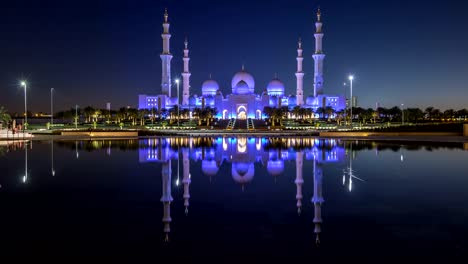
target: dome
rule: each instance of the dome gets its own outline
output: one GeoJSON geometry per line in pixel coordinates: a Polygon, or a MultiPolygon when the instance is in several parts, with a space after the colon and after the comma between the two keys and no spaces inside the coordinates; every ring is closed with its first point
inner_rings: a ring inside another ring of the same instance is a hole
{"type": "Polygon", "coordinates": [[[205,175],[210,176],[215,176],[218,172],[219,169],[215,160],[203,160],[202,163],[202,171],[205,175]]]}
{"type": "Polygon", "coordinates": [[[253,178],[255,173],[254,164],[244,163],[233,163],[231,173],[232,173],[232,177],[237,183],[241,183],[242,184],[250,182],[253,178]]]}
{"type": "Polygon", "coordinates": [[[205,96],[212,95],[214,96],[219,89],[219,85],[215,80],[209,79],[211,80],[206,80],[202,85],[202,95],[205,96]]]}
{"type": "Polygon", "coordinates": [[[284,161],[282,160],[269,160],[267,164],[267,170],[270,175],[274,176],[278,176],[284,173],[284,161]]]}
{"type": "Polygon", "coordinates": [[[246,82],[242,80],[241,81],[237,83],[237,84],[233,89],[233,93],[236,94],[249,94],[250,92],[250,88],[246,82]]]}
{"type": "Polygon", "coordinates": [[[284,85],[279,79],[275,78],[268,84],[267,89],[268,94],[271,95],[283,96],[284,95],[285,87],[284,85]]]}
{"type": "Polygon", "coordinates": [[[251,90],[252,94],[254,92],[255,84],[255,82],[253,76],[249,73],[244,70],[240,71],[241,72],[236,73],[232,79],[231,86],[234,93],[234,90],[237,85],[240,81],[244,81],[251,90]]]}

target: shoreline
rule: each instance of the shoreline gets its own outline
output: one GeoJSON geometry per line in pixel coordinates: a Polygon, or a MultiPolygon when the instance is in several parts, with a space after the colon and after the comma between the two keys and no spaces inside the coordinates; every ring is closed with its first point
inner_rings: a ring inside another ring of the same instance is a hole
{"type": "Polygon", "coordinates": [[[119,133],[113,134],[107,132],[101,136],[97,132],[92,135],[87,135],[82,133],[73,135],[36,134],[31,138],[0,138],[1,143],[29,140],[36,141],[48,141],[53,140],[66,141],[89,140],[119,140],[140,139],[164,137],[230,137],[234,136],[257,137],[307,137],[321,139],[359,140],[374,141],[414,142],[461,143],[468,144],[468,137],[464,136],[458,133],[422,132],[405,132],[399,133],[381,132],[377,133],[361,132],[334,132],[302,131],[239,131],[235,130],[229,131],[215,131],[211,130],[187,131],[172,130],[168,131],[152,131],[146,135],[134,134],[130,136],[119,133]]]}

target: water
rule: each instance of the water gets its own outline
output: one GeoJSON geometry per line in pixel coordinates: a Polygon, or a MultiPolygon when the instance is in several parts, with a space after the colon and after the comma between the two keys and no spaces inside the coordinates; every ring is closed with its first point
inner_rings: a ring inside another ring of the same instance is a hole
{"type": "Polygon", "coordinates": [[[361,141],[322,140],[303,138],[175,138],[157,140],[28,142],[26,150],[22,143],[0,147],[0,242],[0,258],[17,262],[46,259],[66,262],[96,260],[110,262],[150,260],[155,263],[164,259],[175,261],[201,259],[219,263],[303,259],[307,260],[392,262],[411,259],[422,262],[466,260],[468,245],[468,153],[461,144],[407,145],[361,141]]]}

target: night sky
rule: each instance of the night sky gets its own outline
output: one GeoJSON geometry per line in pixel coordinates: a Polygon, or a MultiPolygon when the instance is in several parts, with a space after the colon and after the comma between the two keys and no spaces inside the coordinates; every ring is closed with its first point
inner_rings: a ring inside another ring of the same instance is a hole
{"type": "Polygon", "coordinates": [[[113,109],[123,106],[137,107],[137,95],[141,93],[154,94],[160,93],[161,71],[162,25],[164,8],[168,8],[171,27],[172,76],[181,76],[184,36],[188,36],[190,49],[191,93],[201,94],[201,84],[211,73],[221,86],[224,94],[230,93],[230,82],[234,73],[240,70],[243,63],[256,80],[255,92],[260,93],[276,73],[286,86],[286,95],[295,93],[296,50],[298,37],[302,37],[304,51],[305,95],[313,94],[313,63],[315,20],[316,7],[321,6],[324,26],[325,78],[325,94],[343,94],[343,83],[350,72],[355,74],[354,90],[359,106],[374,107],[376,102],[387,107],[398,105],[425,107],[430,105],[443,109],[468,107],[468,5],[467,1],[397,0],[376,1],[372,0],[323,1],[297,0],[250,0],[222,1],[190,0],[88,1],[16,0],[2,3],[0,11],[0,89],[0,104],[12,111],[23,111],[23,91],[17,84],[23,76],[30,82],[28,110],[49,112],[49,95],[51,86],[56,89],[56,109],[68,109],[76,104],[81,106],[92,105],[103,108],[110,101],[113,109]]]}

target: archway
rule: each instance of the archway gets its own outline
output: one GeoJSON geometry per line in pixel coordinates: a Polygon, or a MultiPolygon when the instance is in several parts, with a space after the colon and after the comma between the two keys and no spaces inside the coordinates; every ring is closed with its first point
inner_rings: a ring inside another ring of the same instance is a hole
{"type": "Polygon", "coordinates": [[[240,105],[239,107],[238,105],[237,112],[237,118],[241,120],[246,120],[247,118],[247,110],[245,106],[244,105],[240,105]]]}
{"type": "Polygon", "coordinates": [[[262,114],[261,110],[257,110],[256,113],[256,118],[258,119],[262,119],[262,114]]]}
{"type": "Polygon", "coordinates": [[[223,119],[228,119],[228,110],[225,109],[223,112],[223,119]]]}

